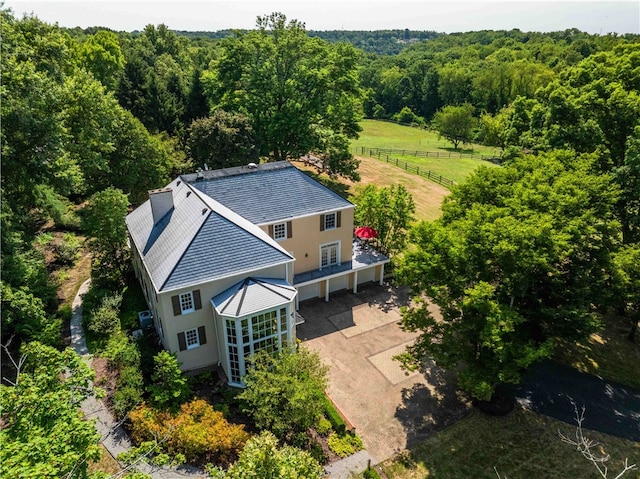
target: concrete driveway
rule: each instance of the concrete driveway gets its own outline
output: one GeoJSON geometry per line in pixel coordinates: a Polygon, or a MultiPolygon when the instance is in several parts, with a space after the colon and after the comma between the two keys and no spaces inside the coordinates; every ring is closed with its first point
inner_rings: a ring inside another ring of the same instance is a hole
{"type": "Polygon", "coordinates": [[[301,303],[300,312],[306,321],[297,327],[297,336],[311,349],[317,351],[324,362],[330,366],[328,394],[360,435],[366,448],[376,462],[380,462],[405,449],[418,443],[435,432],[458,420],[466,414],[470,406],[455,390],[455,379],[429,362],[423,371],[406,374],[391,357],[404,351],[404,346],[415,338],[416,334],[402,331],[399,326],[401,306],[409,304],[406,291],[386,286],[371,285],[354,294],[350,292],[334,293],[328,303],[318,299],[301,303]]]}

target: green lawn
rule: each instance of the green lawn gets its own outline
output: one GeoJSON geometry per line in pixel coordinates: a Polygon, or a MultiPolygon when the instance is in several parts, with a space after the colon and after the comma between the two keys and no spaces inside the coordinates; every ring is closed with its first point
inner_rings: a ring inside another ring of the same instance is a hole
{"type": "MultiPolygon", "coordinates": [[[[390,156],[422,169],[429,170],[457,182],[461,182],[474,170],[482,165],[496,167],[491,162],[480,160],[480,155],[491,156],[498,156],[499,152],[496,148],[474,144],[464,145],[464,147],[457,151],[453,149],[452,144],[443,139],[439,139],[436,132],[375,120],[364,120],[360,123],[363,129],[358,140],[351,141],[351,148],[355,155],[362,155],[362,147],[388,149],[399,149],[406,150],[406,155],[395,153],[390,156]],[[426,152],[437,156],[416,156],[415,151],[426,152]],[[460,152],[465,155],[474,154],[477,158],[459,157],[460,152]],[[412,150],[414,154],[410,154],[412,150]]],[[[365,152],[364,156],[370,156],[365,152]]]]}
{"type": "MultiPolygon", "coordinates": [[[[517,409],[505,417],[492,417],[475,410],[466,418],[421,443],[416,447],[382,463],[381,467],[389,479],[418,479],[497,478],[494,466],[502,478],[517,479],[546,478],[593,478],[600,477],[592,464],[588,463],[575,448],[561,441],[558,430],[569,437],[575,437],[575,428],[571,425],[525,410],[517,409]]],[[[624,459],[628,458],[631,463],[638,463],[640,459],[640,443],[625,440],[605,434],[584,430],[584,436],[599,442],[594,452],[611,454],[608,464],[611,478],[621,471],[624,459]]],[[[631,471],[624,478],[638,478],[637,471],[631,471]]]]}
{"type": "Polygon", "coordinates": [[[555,359],[560,361],[579,370],[605,378],[640,390],[640,346],[638,338],[633,344],[626,338],[631,327],[629,319],[609,314],[603,318],[604,325],[602,330],[592,335],[588,339],[571,344],[561,343],[556,349],[555,359]]]}

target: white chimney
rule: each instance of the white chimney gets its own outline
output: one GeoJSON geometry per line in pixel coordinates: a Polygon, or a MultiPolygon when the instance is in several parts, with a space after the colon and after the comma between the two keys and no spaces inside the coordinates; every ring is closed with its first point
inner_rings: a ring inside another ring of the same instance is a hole
{"type": "Polygon", "coordinates": [[[151,205],[153,220],[154,226],[174,207],[172,189],[170,188],[162,188],[148,191],[151,205]]]}

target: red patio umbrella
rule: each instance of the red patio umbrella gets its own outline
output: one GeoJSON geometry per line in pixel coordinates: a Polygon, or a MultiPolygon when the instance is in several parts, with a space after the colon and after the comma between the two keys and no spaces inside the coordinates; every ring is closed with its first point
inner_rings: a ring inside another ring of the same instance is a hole
{"type": "Polygon", "coordinates": [[[377,231],[373,228],[368,226],[363,226],[355,228],[355,235],[359,238],[367,240],[369,239],[376,238],[378,235],[377,231]]]}

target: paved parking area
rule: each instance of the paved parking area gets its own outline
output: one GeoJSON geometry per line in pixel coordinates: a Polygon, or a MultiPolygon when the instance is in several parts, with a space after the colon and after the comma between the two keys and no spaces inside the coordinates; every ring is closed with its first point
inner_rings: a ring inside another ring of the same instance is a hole
{"type": "Polygon", "coordinates": [[[406,291],[376,284],[362,289],[356,294],[349,292],[334,293],[328,303],[318,300],[301,303],[300,312],[306,321],[297,327],[297,336],[311,349],[317,351],[325,363],[330,365],[328,394],[362,437],[365,447],[377,463],[413,445],[464,416],[470,406],[456,391],[453,377],[430,363],[426,364],[424,370],[407,375],[392,357],[401,352],[417,335],[403,331],[398,326],[401,306],[409,304],[406,291]]]}

